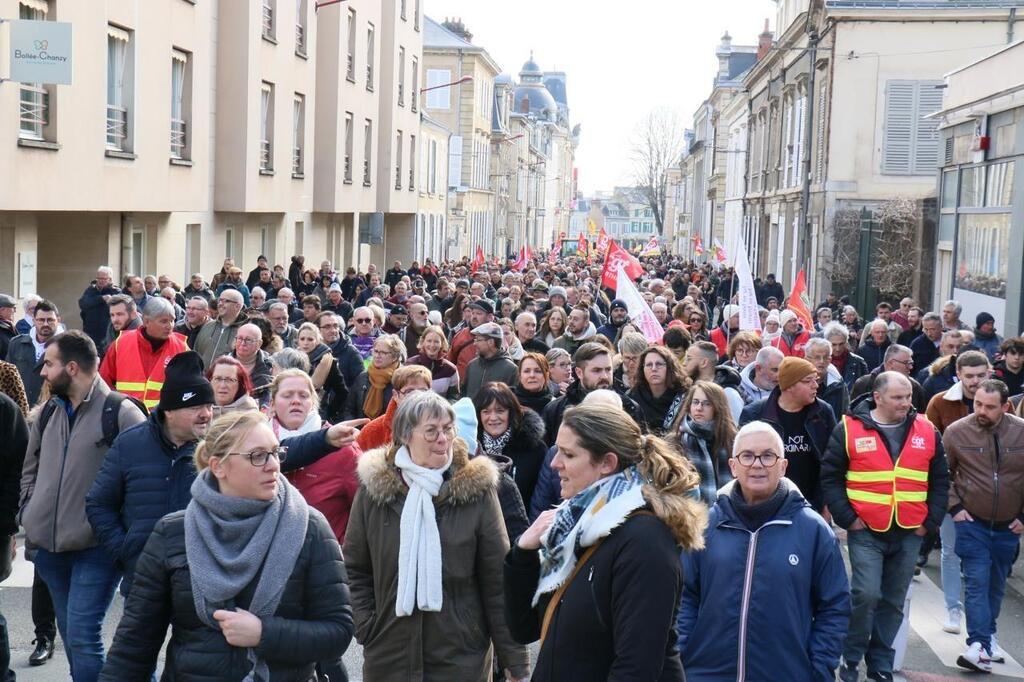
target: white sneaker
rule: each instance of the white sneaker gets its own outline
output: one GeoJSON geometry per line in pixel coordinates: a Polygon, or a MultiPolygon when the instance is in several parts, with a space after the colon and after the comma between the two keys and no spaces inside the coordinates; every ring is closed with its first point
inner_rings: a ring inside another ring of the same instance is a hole
{"type": "Polygon", "coordinates": [[[965,652],[958,657],[957,661],[957,665],[965,669],[985,673],[991,673],[991,664],[979,641],[971,644],[965,652]]]}
{"type": "Polygon", "coordinates": [[[944,632],[952,634],[961,634],[962,611],[958,608],[955,607],[947,610],[947,619],[942,628],[944,632]]]}
{"type": "Polygon", "coordinates": [[[992,662],[1001,664],[1005,663],[1006,658],[1005,653],[999,646],[995,635],[991,635],[990,642],[991,654],[988,659],[992,662]]]}

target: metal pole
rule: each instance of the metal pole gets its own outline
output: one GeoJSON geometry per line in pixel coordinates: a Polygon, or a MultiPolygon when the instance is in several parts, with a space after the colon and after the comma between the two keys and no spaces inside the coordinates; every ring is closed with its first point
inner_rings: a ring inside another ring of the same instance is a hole
{"type": "MultiPolygon", "coordinates": [[[[816,58],[818,43],[820,38],[816,30],[812,29],[808,33],[808,77],[807,82],[805,124],[802,158],[802,183],[800,205],[800,210],[802,229],[798,238],[799,249],[798,254],[799,267],[804,267],[808,260],[808,236],[811,230],[811,223],[809,215],[809,206],[811,163],[811,150],[813,138],[813,130],[816,72],[816,58]]],[[[808,294],[813,292],[816,273],[808,273],[808,294]]]]}

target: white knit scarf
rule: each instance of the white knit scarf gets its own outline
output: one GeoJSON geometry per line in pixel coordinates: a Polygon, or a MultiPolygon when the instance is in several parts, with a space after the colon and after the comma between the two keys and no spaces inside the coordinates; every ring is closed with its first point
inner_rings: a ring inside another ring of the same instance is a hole
{"type": "Polygon", "coordinates": [[[451,452],[443,466],[437,469],[425,468],[414,463],[407,448],[403,445],[396,451],[395,462],[409,488],[400,519],[400,538],[397,595],[395,608],[397,617],[412,615],[414,609],[437,612],[442,609],[442,563],[440,539],[433,500],[441,488],[444,473],[451,466],[452,460],[451,452]]]}
{"type": "Polygon", "coordinates": [[[318,412],[314,409],[309,414],[302,424],[296,430],[291,430],[286,428],[279,418],[275,418],[273,422],[275,433],[279,440],[296,437],[322,429],[323,423],[318,412]]]}

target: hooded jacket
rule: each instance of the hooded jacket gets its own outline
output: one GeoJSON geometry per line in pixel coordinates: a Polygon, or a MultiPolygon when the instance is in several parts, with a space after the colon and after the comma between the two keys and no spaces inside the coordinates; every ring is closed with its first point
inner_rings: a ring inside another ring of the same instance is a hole
{"type": "Polygon", "coordinates": [[[245,313],[240,313],[236,319],[230,324],[223,323],[219,317],[207,322],[197,335],[194,350],[198,352],[202,358],[205,367],[209,367],[216,358],[232,352],[238,329],[250,320],[245,313]]]}
{"type": "Polygon", "coordinates": [[[973,331],[975,339],[973,345],[987,354],[990,362],[993,362],[999,353],[1003,338],[998,334],[994,332],[985,334],[976,327],[973,331]]]}
{"type": "Polygon", "coordinates": [[[730,496],[737,480],[725,485],[710,513],[703,551],[682,553],[684,588],[677,624],[682,662],[689,680],[798,680],[806,682],[833,682],[851,612],[849,585],[838,541],[825,521],[814,511],[793,483],[784,477],[779,483],[787,488],[786,498],[773,518],[752,532],[739,517],[730,496]]]}
{"type": "MultiPolygon", "coordinates": [[[[702,503],[687,496],[667,494],[647,486],[644,492],[650,510],[659,510],[655,514],[633,514],[606,536],[562,594],[545,640],[541,645],[532,680],[538,682],[613,680],[680,682],[686,679],[679,659],[675,622],[683,580],[678,548],[700,548],[706,518],[702,503]]],[[[531,605],[540,577],[539,551],[524,550],[515,545],[505,559],[505,606],[513,636],[520,642],[533,642],[539,638],[543,616],[554,593],[543,594],[535,608],[531,605]]]]}
{"type": "Polygon", "coordinates": [[[944,356],[935,361],[925,370],[926,377],[921,384],[926,400],[930,401],[933,396],[949,389],[959,382],[956,370],[956,356],[944,356]]]}
{"type": "Polygon", "coordinates": [[[433,679],[478,681],[487,680],[491,673],[491,644],[493,640],[500,669],[509,668],[522,678],[530,661],[527,650],[512,639],[502,606],[502,561],[509,545],[497,495],[498,471],[488,457],[469,458],[466,442],[454,440],[452,462],[434,502],[441,549],[443,603],[440,612],[415,611],[407,617],[395,616],[401,517],[408,490],[394,462],[394,448],[380,448],[362,454],[357,468],[360,484],[351,513],[344,549],[350,584],[357,642],[363,645],[364,678],[383,682],[433,679]]]}
{"type": "Polygon", "coordinates": [[[102,345],[110,319],[108,305],[103,296],[120,294],[121,290],[117,286],[109,285],[101,290],[96,288],[94,280],[84,291],[78,302],[83,325],[83,330],[94,342],[98,346],[102,345]]]}
{"type": "Polygon", "coordinates": [[[846,386],[840,373],[833,365],[829,364],[827,369],[825,381],[819,383],[817,397],[830,405],[837,420],[847,413],[849,406],[849,395],[846,386]]]}
{"type": "MultiPolygon", "coordinates": [[[[340,369],[338,361],[334,359],[323,387],[323,396],[320,402],[320,412],[323,419],[331,423],[340,422],[348,395],[348,388],[340,369]]],[[[325,355],[333,355],[330,347],[322,342],[307,354],[310,360],[312,373],[323,359],[325,355]]]]}
{"type": "Polygon", "coordinates": [[[886,350],[893,344],[887,336],[881,345],[876,344],[873,338],[869,336],[858,348],[856,352],[865,362],[870,371],[882,365],[884,361],[884,357],[886,350]]]}
{"type": "MultiPolygon", "coordinates": [[[[570,383],[563,396],[551,402],[545,407],[542,415],[545,425],[545,442],[550,447],[554,444],[565,410],[581,403],[587,392],[583,387],[581,382],[576,378],[570,383]]],[[[646,421],[638,404],[627,395],[620,393],[623,408],[642,428],[646,434],[646,421]]]]}
{"type": "MultiPolygon", "coordinates": [[[[832,432],[822,464],[821,479],[824,500],[837,524],[848,529],[858,518],[847,496],[846,479],[850,461],[847,451],[845,422],[841,421],[832,432]]],[[[941,437],[936,433],[936,450],[929,464],[927,501],[928,511],[923,526],[930,531],[937,530],[947,510],[949,474],[941,437]]],[[[868,395],[854,404],[849,418],[859,420],[867,430],[879,431],[870,411],[875,407],[872,397],[868,395]]],[[[869,528],[859,532],[869,532],[889,538],[896,539],[915,531],[901,528],[895,524],[882,535],[869,528]]],[[[904,441],[909,437],[911,424],[918,415],[912,408],[904,421],[904,441]]],[[[879,439],[883,446],[888,448],[887,440],[879,434],[879,439]]],[[[900,453],[889,453],[894,460],[900,453]]]]}
{"type": "Polygon", "coordinates": [[[587,328],[578,334],[570,334],[567,328],[561,337],[556,338],[552,346],[554,348],[561,348],[569,352],[570,356],[575,355],[576,350],[585,343],[592,339],[597,333],[597,329],[593,322],[588,322],[587,328]]]}
{"type": "Polygon", "coordinates": [[[489,382],[502,382],[509,386],[515,385],[517,380],[518,372],[517,366],[510,358],[507,350],[503,349],[490,358],[479,356],[472,360],[468,365],[464,380],[462,394],[472,399],[483,385],[489,382]]]}
{"type": "Polygon", "coordinates": [[[757,385],[754,381],[757,366],[756,362],[752,362],[740,372],[741,380],[740,390],[747,404],[766,398],[770,395],[772,389],[764,389],[757,385]]]}
{"type": "Polygon", "coordinates": [[[739,371],[727,364],[722,364],[715,367],[714,383],[723,389],[726,395],[729,405],[733,420],[738,421],[743,410],[745,401],[740,390],[742,383],[742,379],[739,371]]]}

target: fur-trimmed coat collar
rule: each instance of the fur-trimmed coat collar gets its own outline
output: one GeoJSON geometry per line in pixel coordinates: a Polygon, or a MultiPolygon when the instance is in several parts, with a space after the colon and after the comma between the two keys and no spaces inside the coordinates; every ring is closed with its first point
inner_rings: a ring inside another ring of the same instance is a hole
{"type": "MultiPolygon", "coordinates": [[[[435,500],[437,507],[443,504],[462,505],[472,503],[498,486],[498,472],[493,462],[483,457],[469,458],[467,444],[461,439],[456,439],[453,446],[453,461],[445,476],[442,486],[435,500]]],[[[407,487],[394,463],[397,446],[390,444],[364,453],[359,460],[357,471],[360,480],[370,498],[378,504],[389,505],[406,496],[407,487]]]]}

